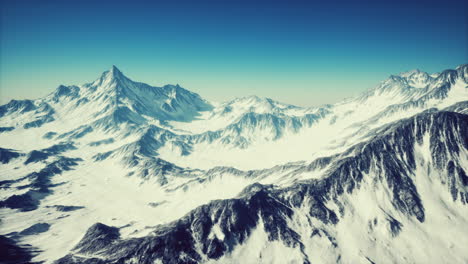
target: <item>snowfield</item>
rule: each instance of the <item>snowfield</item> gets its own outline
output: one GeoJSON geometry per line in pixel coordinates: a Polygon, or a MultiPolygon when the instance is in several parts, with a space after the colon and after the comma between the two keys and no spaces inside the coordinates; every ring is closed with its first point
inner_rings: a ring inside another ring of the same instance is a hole
{"type": "Polygon", "coordinates": [[[22,258],[33,262],[56,263],[468,263],[468,192],[468,64],[433,75],[417,70],[391,76],[360,96],[325,106],[304,108],[253,96],[220,103],[209,102],[200,96],[177,85],[155,87],[130,80],[114,66],[92,83],[76,86],[60,86],[46,97],[35,100],[14,100],[0,108],[0,247],[16,249],[22,258]]]}

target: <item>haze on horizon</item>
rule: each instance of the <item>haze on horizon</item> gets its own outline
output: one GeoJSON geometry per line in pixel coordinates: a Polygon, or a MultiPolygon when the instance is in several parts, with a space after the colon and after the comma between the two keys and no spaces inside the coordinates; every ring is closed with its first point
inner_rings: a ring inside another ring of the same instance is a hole
{"type": "Polygon", "coordinates": [[[351,1],[316,2],[312,1],[169,1],[100,2],[86,1],[17,1],[7,0],[1,2],[0,58],[0,103],[5,103],[12,99],[39,98],[51,92],[60,84],[77,85],[93,81],[104,71],[115,65],[132,80],[158,86],[177,83],[211,101],[223,101],[242,96],[257,95],[301,106],[309,106],[335,102],[373,87],[390,75],[418,68],[429,73],[438,72],[467,62],[468,3],[464,1],[351,1]]]}

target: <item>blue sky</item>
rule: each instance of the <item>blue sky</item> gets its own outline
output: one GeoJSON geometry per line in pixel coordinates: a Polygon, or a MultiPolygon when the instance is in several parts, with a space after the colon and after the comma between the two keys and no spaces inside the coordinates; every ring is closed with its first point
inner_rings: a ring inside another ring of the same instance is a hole
{"type": "Polygon", "coordinates": [[[130,78],[154,85],[178,84],[211,100],[220,101],[253,94],[303,106],[331,103],[356,94],[374,86],[389,75],[417,68],[430,72],[436,72],[468,62],[468,4],[464,1],[273,1],[177,1],[46,1],[1,0],[0,65],[0,102],[4,103],[13,98],[38,98],[52,91],[60,84],[80,84],[94,80],[104,71],[115,65],[130,78]]]}

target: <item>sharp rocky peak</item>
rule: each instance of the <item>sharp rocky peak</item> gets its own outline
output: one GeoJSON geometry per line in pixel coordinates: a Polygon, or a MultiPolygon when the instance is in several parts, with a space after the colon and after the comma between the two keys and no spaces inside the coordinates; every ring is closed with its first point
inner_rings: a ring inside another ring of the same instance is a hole
{"type": "Polygon", "coordinates": [[[113,65],[110,70],[103,72],[99,78],[90,85],[93,86],[109,86],[116,83],[130,82],[131,80],[126,77],[115,65],[113,65]]]}
{"type": "Polygon", "coordinates": [[[110,70],[107,71],[103,73],[102,77],[104,77],[107,79],[118,80],[123,78],[128,79],[115,65],[113,65],[110,70]]]}

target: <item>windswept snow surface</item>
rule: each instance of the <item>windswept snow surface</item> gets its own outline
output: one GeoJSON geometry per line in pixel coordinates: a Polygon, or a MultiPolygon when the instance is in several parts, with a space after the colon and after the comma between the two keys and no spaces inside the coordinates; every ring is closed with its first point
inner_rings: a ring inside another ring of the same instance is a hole
{"type": "Polygon", "coordinates": [[[468,263],[468,255],[463,246],[468,244],[468,115],[468,65],[433,75],[417,70],[394,75],[360,95],[331,105],[309,108],[299,107],[256,96],[245,97],[222,103],[212,103],[176,84],[157,87],[132,81],[114,66],[92,83],[76,86],[60,86],[51,94],[36,100],[14,100],[0,107],[0,235],[9,238],[21,247],[29,243],[33,261],[51,263],[200,263],[468,263]]]}

